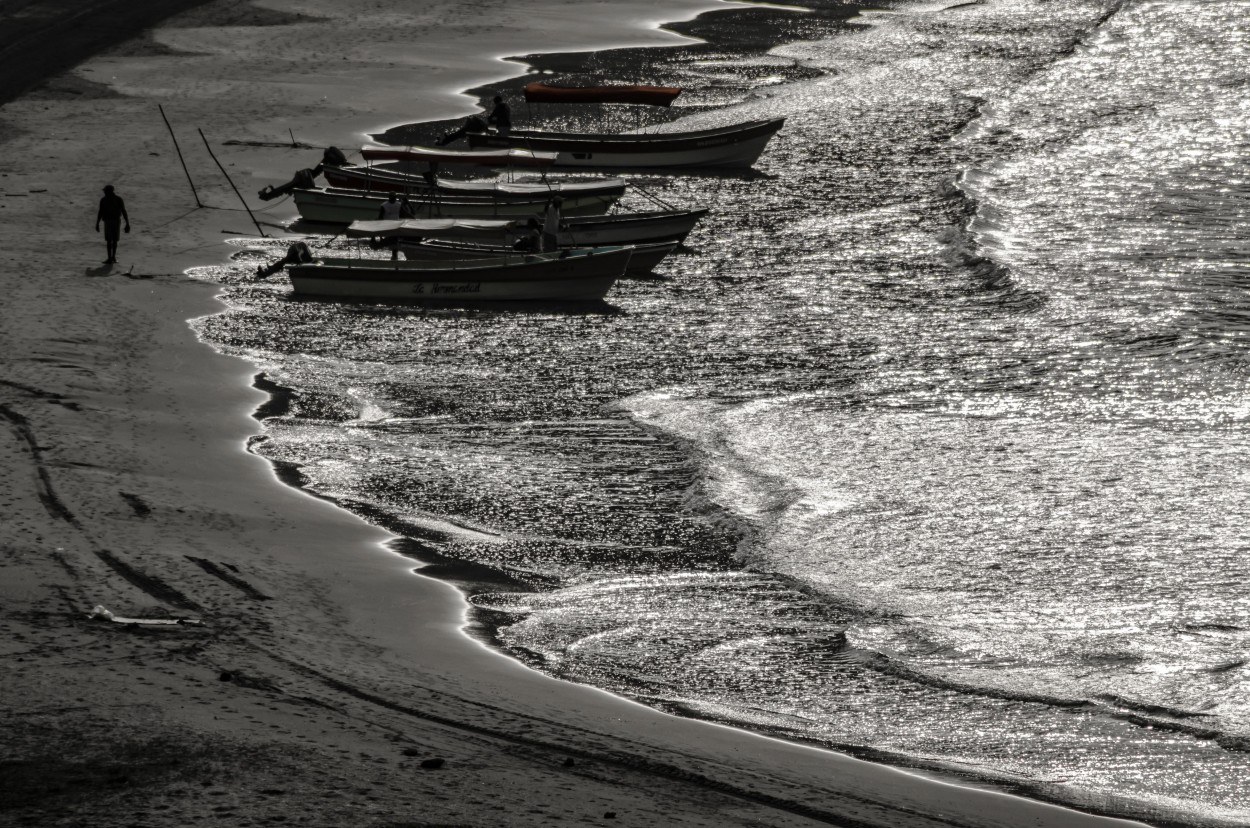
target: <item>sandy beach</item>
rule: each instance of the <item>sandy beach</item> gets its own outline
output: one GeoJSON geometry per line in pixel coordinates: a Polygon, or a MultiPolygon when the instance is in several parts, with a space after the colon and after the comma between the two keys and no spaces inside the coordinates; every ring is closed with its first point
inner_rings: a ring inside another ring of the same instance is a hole
{"type": "MultiPolygon", "coordinates": [[[[150,14],[121,17],[108,3],[91,7],[62,53],[84,59],[70,70],[35,58],[60,36],[34,27],[2,56],[40,69],[44,83],[14,73],[0,95],[0,283],[0,414],[5,474],[0,482],[0,703],[0,825],[530,826],[564,824],[735,826],[1106,826],[1131,824],[921,776],[702,722],[669,716],[595,690],[545,678],[464,634],[465,603],[454,587],[424,576],[386,546],[392,535],[283,483],[271,465],[246,450],[264,428],[254,414],[270,397],[256,387],[257,364],[215,352],[196,338],[187,321],[222,309],[213,287],[184,271],[225,262],[258,228],[234,192],[237,186],[266,234],[277,235],[294,213],[289,203],[263,204],[254,193],[317,161],[320,146],[355,147],[392,125],[463,117],[479,110],[471,90],[524,73],[507,55],[683,43],[657,24],[727,7],[711,0],[588,4],[559,0],[406,3],[383,0],[364,18],[326,0],[139,3],[150,14]],[[126,201],[132,227],[111,267],[93,222],[102,185],[110,183],[126,201]],[[117,617],[170,622],[131,624],[88,617],[98,605],[117,617]],[[109,48],[85,34],[109,28],[109,48]],[[159,13],[182,8],[151,31],[159,13]],[[161,114],[172,124],[186,170],[161,114]]],[[[0,16],[54,15],[57,3],[0,4],[0,16]]]]}

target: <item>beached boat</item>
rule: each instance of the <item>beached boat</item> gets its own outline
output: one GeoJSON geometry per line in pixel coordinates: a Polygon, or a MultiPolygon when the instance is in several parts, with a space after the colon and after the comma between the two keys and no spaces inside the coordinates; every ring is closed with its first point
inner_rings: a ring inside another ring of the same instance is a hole
{"type": "MultiPolygon", "coordinates": [[[[286,267],[296,295],[346,298],[462,302],[515,301],[601,301],[616,280],[625,274],[634,249],[617,246],[530,253],[512,251],[484,255],[391,259],[324,257],[295,257],[286,267]]],[[[354,222],[345,231],[346,237],[380,239],[393,245],[404,239],[436,237],[455,242],[500,245],[515,239],[525,228],[526,222],[503,219],[428,219],[420,220],[354,222]]]]}
{"type": "MultiPolygon", "coordinates": [[[[348,224],[354,221],[375,219],[387,197],[350,189],[315,188],[311,189],[296,189],[291,192],[297,210],[304,220],[319,223],[348,224]]],[[[415,217],[524,217],[540,215],[545,209],[550,196],[536,196],[529,198],[498,199],[485,196],[440,195],[424,198],[410,198],[415,217]]],[[[566,216],[581,216],[602,215],[618,200],[619,196],[571,194],[562,198],[561,213],[566,216]]]]}
{"type": "MultiPolygon", "coordinates": [[[[512,129],[506,136],[490,131],[465,133],[470,147],[480,150],[522,148],[541,153],[556,153],[555,166],[587,168],[750,168],[758,159],[768,142],[784,125],[784,118],[749,121],[724,127],[682,132],[622,133],[585,133],[559,132],[531,129],[512,129]]],[[[527,101],[558,103],[627,103],[668,106],[680,92],[680,88],[647,86],[559,87],[538,82],[527,85],[524,90],[527,101]]]]}
{"type": "Polygon", "coordinates": [[[295,295],[363,300],[408,300],[444,302],[542,301],[601,301],[625,271],[633,251],[628,247],[606,247],[531,254],[517,254],[483,259],[424,261],[326,257],[286,267],[295,295]]]}
{"type": "Polygon", "coordinates": [[[595,181],[572,181],[546,180],[534,182],[510,182],[459,180],[439,178],[431,174],[407,172],[386,167],[349,165],[341,167],[323,167],[320,173],[330,188],[351,189],[383,193],[393,192],[424,197],[471,195],[505,200],[528,199],[558,195],[565,199],[572,195],[594,195],[620,197],[624,195],[627,184],[622,178],[611,178],[595,181]]]}

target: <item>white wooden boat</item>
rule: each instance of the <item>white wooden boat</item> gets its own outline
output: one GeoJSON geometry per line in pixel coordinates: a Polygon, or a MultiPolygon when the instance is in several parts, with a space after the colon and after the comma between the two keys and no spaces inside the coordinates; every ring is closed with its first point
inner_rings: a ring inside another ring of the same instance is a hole
{"type": "Polygon", "coordinates": [[[447,303],[511,302],[518,301],[578,302],[602,300],[625,271],[633,251],[627,247],[592,248],[536,254],[523,254],[465,261],[422,261],[352,258],[322,258],[286,267],[295,295],[358,300],[398,300],[447,303]]]}
{"type": "MultiPolygon", "coordinates": [[[[505,136],[492,132],[465,133],[470,147],[479,150],[522,148],[539,153],[556,153],[555,167],[627,169],[632,168],[750,168],[758,159],[768,142],[784,125],[784,118],[750,121],[725,127],[681,132],[617,133],[579,133],[514,128],[505,136]]],[[[524,90],[527,101],[561,103],[632,103],[667,106],[681,92],[679,88],[646,86],[560,87],[539,83],[528,84],[524,90]]]]}
{"type": "MultiPolygon", "coordinates": [[[[310,222],[340,224],[348,224],[354,221],[376,219],[386,197],[356,190],[329,188],[291,190],[296,208],[303,219],[310,222]]],[[[519,198],[504,200],[480,196],[464,196],[441,195],[427,198],[412,198],[410,202],[417,217],[527,217],[543,214],[548,197],[519,198]]],[[[619,196],[574,194],[562,197],[561,213],[566,216],[602,215],[618,200],[619,196]]]]}
{"type": "Polygon", "coordinates": [[[573,181],[547,180],[535,182],[508,182],[441,179],[434,176],[383,167],[350,165],[342,167],[322,167],[320,173],[329,187],[339,189],[351,189],[382,193],[394,192],[425,197],[470,195],[506,200],[528,199],[558,195],[564,198],[575,195],[623,196],[627,185],[622,178],[610,178],[597,181],[573,181]]]}

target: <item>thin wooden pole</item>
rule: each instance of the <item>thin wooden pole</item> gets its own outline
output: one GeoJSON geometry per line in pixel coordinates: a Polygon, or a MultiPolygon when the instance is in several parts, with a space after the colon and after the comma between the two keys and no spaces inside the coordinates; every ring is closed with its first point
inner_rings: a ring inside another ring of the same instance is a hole
{"type": "Polygon", "coordinates": [[[158,103],[158,108],[169,131],[175,147],[178,156],[193,192],[198,207],[204,207],[198,197],[198,193],[192,180],[184,160],[174,133],[162,106],[158,103]]]}
{"type": "Polygon", "coordinates": [[[210,145],[201,128],[196,131],[198,131],[201,136],[210,155],[221,171],[236,194],[256,226],[258,234],[263,237],[268,237],[261,227],[258,221],[233,183],[224,167],[221,164],[213,153],[210,145]]]}

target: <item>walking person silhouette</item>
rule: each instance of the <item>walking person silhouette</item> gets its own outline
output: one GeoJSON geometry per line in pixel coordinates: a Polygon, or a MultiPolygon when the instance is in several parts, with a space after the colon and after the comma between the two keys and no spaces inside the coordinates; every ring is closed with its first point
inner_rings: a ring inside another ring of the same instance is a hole
{"type": "Polygon", "coordinates": [[[101,222],[103,222],[107,249],[107,258],[104,263],[109,264],[116,263],[117,244],[119,240],[122,221],[125,221],[124,232],[130,233],[130,223],[123,199],[116,195],[112,185],[106,185],[103,189],[104,195],[100,200],[96,223],[96,232],[100,231],[101,222]]]}

